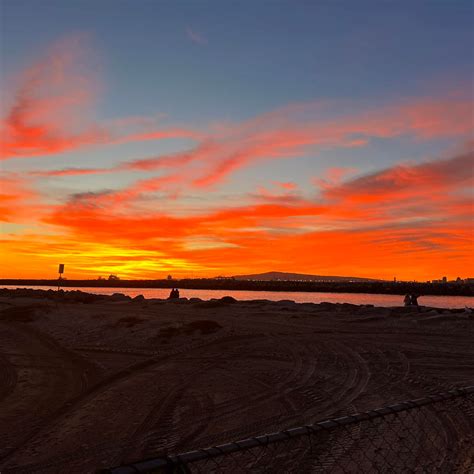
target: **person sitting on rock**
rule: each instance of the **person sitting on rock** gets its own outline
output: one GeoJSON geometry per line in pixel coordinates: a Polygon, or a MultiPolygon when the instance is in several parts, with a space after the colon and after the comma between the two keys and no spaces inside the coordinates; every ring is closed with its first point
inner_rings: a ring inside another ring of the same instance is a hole
{"type": "Polygon", "coordinates": [[[177,288],[173,288],[170,293],[169,298],[170,299],[179,299],[180,297],[179,290],[177,288]]]}
{"type": "Polygon", "coordinates": [[[419,306],[417,299],[419,295],[413,294],[411,296],[411,305],[415,306],[419,306]]]}
{"type": "Polygon", "coordinates": [[[410,306],[412,303],[412,298],[410,294],[406,294],[406,296],[404,298],[404,306],[410,306]]]}
{"type": "Polygon", "coordinates": [[[179,298],[179,293],[177,289],[173,288],[172,289],[171,291],[168,299],[174,299],[179,298]]]}

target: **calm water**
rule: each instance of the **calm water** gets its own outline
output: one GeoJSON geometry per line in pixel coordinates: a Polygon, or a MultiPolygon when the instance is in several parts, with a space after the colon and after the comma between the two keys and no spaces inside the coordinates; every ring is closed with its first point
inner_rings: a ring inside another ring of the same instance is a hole
{"type": "MultiPolygon", "coordinates": [[[[293,292],[213,290],[184,289],[180,291],[180,296],[189,298],[195,297],[207,300],[214,298],[219,298],[229,295],[238,300],[250,300],[263,299],[275,301],[284,300],[292,300],[299,303],[318,303],[323,302],[361,304],[371,304],[384,307],[403,306],[403,296],[396,295],[354,293],[327,293],[293,292]]],[[[71,287],[64,290],[78,290],[90,293],[109,295],[116,293],[121,293],[133,297],[141,294],[146,298],[159,298],[163,299],[168,297],[170,289],[138,288],[99,288],[71,287]]],[[[474,298],[459,296],[422,296],[417,299],[420,305],[444,308],[461,308],[474,306],[474,298]]],[[[57,289],[57,287],[50,287],[30,286],[31,289],[57,289]]],[[[18,288],[14,286],[4,286],[4,288],[18,288]]]]}

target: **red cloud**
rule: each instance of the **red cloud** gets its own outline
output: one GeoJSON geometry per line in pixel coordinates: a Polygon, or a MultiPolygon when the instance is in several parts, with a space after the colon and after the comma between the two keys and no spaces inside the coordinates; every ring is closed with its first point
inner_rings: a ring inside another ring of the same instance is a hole
{"type": "Polygon", "coordinates": [[[464,98],[455,97],[450,100],[419,100],[403,106],[392,106],[382,110],[331,120],[315,119],[311,117],[308,110],[303,108],[303,117],[297,115],[300,109],[290,106],[286,109],[281,109],[271,114],[266,114],[243,123],[218,127],[209,138],[212,147],[197,146],[194,150],[186,153],[186,163],[199,162],[199,175],[193,181],[193,185],[199,187],[207,187],[221,181],[231,173],[240,168],[266,160],[298,157],[308,153],[314,153],[324,148],[333,147],[355,147],[364,146],[371,137],[389,138],[407,134],[425,138],[461,135],[469,133],[470,127],[472,104],[464,98]]]}
{"type": "Polygon", "coordinates": [[[79,67],[83,62],[84,54],[81,38],[76,36],[53,46],[46,57],[29,68],[16,80],[19,84],[10,109],[2,124],[2,140],[0,149],[2,157],[29,156],[59,152],[103,140],[106,135],[105,131],[95,126],[85,126],[83,122],[88,108],[93,101],[97,88],[97,82],[92,78],[93,74],[82,74],[79,67]]]}
{"type": "Polygon", "coordinates": [[[425,138],[430,138],[442,136],[470,134],[474,126],[473,115],[473,106],[472,97],[460,97],[454,97],[450,100],[435,100],[406,105],[400,108],[400,114],[408,123],[409,128],[413,130],[415,135],[425,138]]]}
{"type": "Polygon", "coordinates": [[[275,181],[274,183],[278,186],[285,190],[292,191],[296,189],[297,188],[297,184],[293,182],[281,182],[275,181]]]}
{"type": "Polygon", "coordinates": [[[198,145],[193,150],[160,156],[132,161],[119,165],[118,169],[139,170],[150,171],[165,168],[181,167],[189,164],[194,161],[205,160],[210,154],[214,153],[218,150],[218,146],[211,141],[204,141],[198,145]]]}
{"type": "Polygon", "coordinates": [[[32,176],[55,177],[68,176],[86,175],[99,174],[110,173],[110,168],[66,168],[59,170],[37,171],[33,171],[29,173],[32,176]]]}
{"type": "Polygon", "coordinates": [[[1,123],[0,158],[28,157],[60,153],[89,145],[106,144],[113,144],[136,141],[156,140],[177,137],[198,138],[200,135],[193,131],[177,128],[157,130],[153,120],[133,117],[129,119],[117,120],[111,123],[98,124],[91,122],[90,116],[98,90],[98,81],[96,72],[90,64],[83,36],[77,36],[62,41],[54,45],[43,58],[27,69],[15,79],[16,91],[12,94],[13,100],[1,123]],[[135,132],[129,132],[130,127],[139,129],[135,132]]]}
{"type": "Polygon", "coordinates": [[[331,167],[326,170],[324,178],[316,178],[313,180],[315,185],[319,186],[323,189],[329,189],[336,185],[340,184],[344,177],[357,171],[357,168],[345,167],[331,167]]]}
{"type": "Polygon", "coordinates": [[[355,179],[342,184],[331,187],[327,187],[324,193],[325,197],[331,199],[341,199],[351,202],[376,202],[380,203],[385,200],[397,200],[416,197],[424,194],[429,198],[433,199],[438,195],[453,189],[458,191],[464,187],[472,186],[474,179],[472,168],[474,160],[474,153],[471,149],[463,153],[452,158],[428,162],[415,165],[401,165],[355,179]]]}

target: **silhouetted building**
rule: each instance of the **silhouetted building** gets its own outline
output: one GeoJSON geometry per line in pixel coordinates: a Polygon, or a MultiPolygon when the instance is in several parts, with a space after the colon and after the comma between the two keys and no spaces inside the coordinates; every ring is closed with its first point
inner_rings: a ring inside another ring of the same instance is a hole
{"type": "Polygon", "coordinates": [[[168,275],[167,278],[167,280],[172,280],[173,279],[172,275],[168,275]]]}

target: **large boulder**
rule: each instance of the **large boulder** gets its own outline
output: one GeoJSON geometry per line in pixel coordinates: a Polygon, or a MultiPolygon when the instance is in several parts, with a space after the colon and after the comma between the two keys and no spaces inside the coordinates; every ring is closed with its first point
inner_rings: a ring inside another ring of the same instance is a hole
{"type": "Polygon", "coordinates": [[[220,299],[220,300],[222,303],[231,304],[236,302],[238,301],[234,298],[230,296],[225,296],[220,299]]]}

